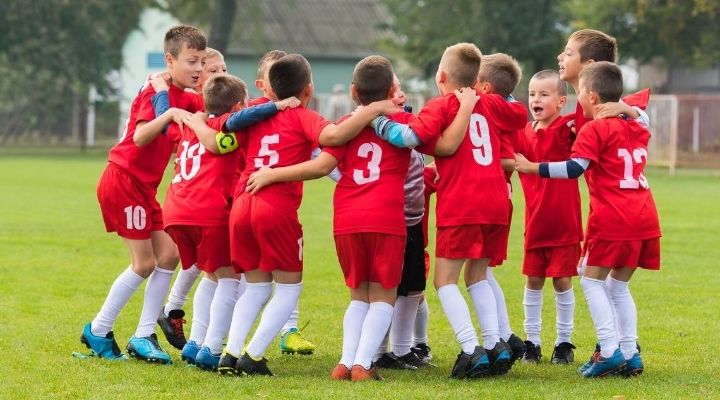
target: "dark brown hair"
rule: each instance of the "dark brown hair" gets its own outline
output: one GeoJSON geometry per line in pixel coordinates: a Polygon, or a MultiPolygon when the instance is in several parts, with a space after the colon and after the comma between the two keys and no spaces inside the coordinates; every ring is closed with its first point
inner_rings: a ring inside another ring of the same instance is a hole
{"type": "Polygon", "coordinates": [[[588,60],[615,62],[617,53],[617,42],[615,38],[601,31],[590,29],[582,29],[571,34],[568,40],[574,40],[580,43],[580,61],[584,62],[588,60]]]}
{"type": "Polygon", "coordinates": [[[205,50],[207,46],[207,39],[203,32],[196,27],[188,25],[179,25],[168,30],[165,35],[164,42],[164,49],[165,53],[170,53],[174,58],[178,57],[184,43],[188,49],[205,50]]]}
{"type": "Polygon", "coordinates": [[[217,115],[223,114],[229,112],[236,103],[240,102],[244,103],[247,97],[247,87],[244,81],[237,77],[229,74],[214,75],[206,82],[203,91],[203,95],[206,112],[217,115]]]}
{"type": "Polygon", "coordinates": [[[601,103],[611,102],[615,102],[619,101],[623,91],[623,82],[622,73],[619,67],[613,63],[605,61],[595,62],[586,65],[581,71],[579,77],[583,82],[585,89],[596,92],[598,94],[601,103]]]}
{"type": "Polygon", "coordinates": [[[353,82],[359,101],[363,106],[373,102],[387,99],[394,80],[394,74],[391,63],[387,58],[377,55],[367,56],[355,66],[353,74],[353,82]]]}
{"type": "Polygon", "coordinates": [[[274,62],[269,70],[269,78],[271,87],[280,101],[296,95],[298,98],[307,85],[312,84],[312,76],[310,64],[301,54],[289,54],[274,62]]]}
{"type": "Polygon", "coordinates": [[[509,96],[515,88],[519,82],[522,74],[520,66],[514,58],[504,53],[497,53],[482,56],[478,79],[481,82],[487,82],[491,84],[495,92],[505,97],[509,96]]]}

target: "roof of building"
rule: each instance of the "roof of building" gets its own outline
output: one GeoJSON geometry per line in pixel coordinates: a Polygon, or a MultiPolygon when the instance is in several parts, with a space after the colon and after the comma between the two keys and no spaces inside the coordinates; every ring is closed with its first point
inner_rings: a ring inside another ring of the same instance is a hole
{"type": "Polygon", "coordinates": [[[309,57],[346,58],[359,58],[377,52],[379,42],[393,34],[387,27],[392,19],[380,0],[263,0],[252,2],[240,2],[226,53],[230,55],[260,55],[271,49],[279,49],[289,52],[297,52],[309,57]]]}

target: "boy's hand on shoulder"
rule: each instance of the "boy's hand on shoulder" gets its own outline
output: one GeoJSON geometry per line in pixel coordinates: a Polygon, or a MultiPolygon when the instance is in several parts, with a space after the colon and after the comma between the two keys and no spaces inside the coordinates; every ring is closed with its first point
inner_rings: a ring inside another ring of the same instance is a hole
{"type": "Polygon", "coordinates": [[[207,114],[203,112],[198,112],[191,114],[188,112],[184,119],[185,124],[192,129],[196,131],[200,129],[205,126],[208,118],[207,114]]]}
{"type": "Polygon", "coordinates": [[[166,113],[170,113],[169,114],[174,122],[179,125],[182,130],[183,125],[187,123],[192,115],[191,113],[185,110],[173,107],[169,109],[166,113]]]}
{"type": "Polygon", "coordinates": [[[635,112],[631,107],[622,102],[607,102],[602,104],[595,106],[596,112],[595,119],[599,119],[610,118],[616,117],[622,114],[627,115],[631,115],[635,112]]]}
{"type": "Polygon", "coordinates": [[[149,80],[155,92],[165,91],[169,90],[169,87],[171,80],[170,74],[167,72],[156,73],[151,75],[149,80]]]}
{"type": "Polygon", "coordinates": [[[246,191],[254,195],[261,189],[273,183],[274,171],[270,168],[266,167],[262,167],[257,171],[251,174],[248,180],[246,187],[246,191]]]}
{"type": "Polygon", "coordinates": [[[479,96],[473,88],[465,87],[454,91],[455,96],[460,102],[462,106],[473,108],[479,99],[479,96]]]}
{"type": "MultiPolygon", "coordinates": [[[[393,100],[388,99],[388,100],[377,101],[370,104],[366,107],[373,107],[377,114],[390,115],[403,111],[402,107],[399,106],[392,101],[393,100]]],[[[356,113],[358,110],[356,108],[356,113]]]]}
{"type": "Polygon", "coordinates": [[[301,105],[301,101],[297,98],[293,96],[279,101],[276,101],[275,104],[278,110],[281,111],[287,108],[295,108],[301,105]]]}
{"type": "Polygon", "coordinates": [[[515,153],[515,171],[522,173],[529,173],[531,172],[533,163],[526,159],[523,155],[519,153],[515,153]]]}

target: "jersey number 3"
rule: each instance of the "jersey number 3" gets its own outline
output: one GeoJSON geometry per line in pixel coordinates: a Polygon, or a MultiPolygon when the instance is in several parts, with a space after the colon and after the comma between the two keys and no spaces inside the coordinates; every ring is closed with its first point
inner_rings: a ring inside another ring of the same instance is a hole
{"type": "Polygon", "coordinates": [[[380,165],[382,154],[382,148],[376,143],[369,142],[361,145],[358,150],[358,156],[364,158],[369,158],[367,170],[354,169],[353,174],[353,180],[359,185],[366,184],[378,180],[380,176],[380,165]]]}

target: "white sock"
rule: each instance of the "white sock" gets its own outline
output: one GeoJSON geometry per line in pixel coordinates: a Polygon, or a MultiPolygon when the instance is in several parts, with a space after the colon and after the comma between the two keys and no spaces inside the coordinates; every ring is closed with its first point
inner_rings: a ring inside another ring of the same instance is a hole
{"type": "Polygon", "coordinates": [[[287,321],[282,328],[281,335],[283,335],[292,329],[297,329],[298,325],[299,311],[299,300],[298,300],[287,321]]]}
{"type": "Polygon", "coordinates": [[[481,280],[467,288],[475,308],[478,320],[480,324],[483,340],[483,346],[487,349],[492,349],[499,341],[499,333],[497,313],[497,307],[492,289],[486,280],[481,280]]]}
{"type": "Polygon", "coordinates": [[[91,323],[91,331],[93,335],[104,337],[112,330],[114,322],[120,312],[145,279],[137,274],[132,270],[132,266],[130,266],[120,274],[113,283],[103,304],[100,310],[91,323]]]}
{"type": "Polygon", "coordinates": [[[614,303],[612,300],[612,298],[609,285],[610,285],[610,277],[609,274],[604,283],[604,288],[607,296],[610,301],[610,306],[612,314],[614,326],[616,327],[616,338],[618,341],[620,340],[619,331],[617,328],[620,324],[619,324],[617,311],[614,303]]]}
{"type": "Polygon", "coordinates": [[[187,300],[187,296],[197,278],[201,272],[194,263],[193,265],[186,269],[180,269],[168,296],[168,300],[164,308],[164,315],[166,318],[171,310],[183,309],[184,305],[187,300]]]}
{"type": "Polygon", "coordinates": [[[611,294],[611,299],[617,313],[618,323],[616,328],[619,333],[620,341],[620,348],[626,360],[631,358],[637,351],[637,312],[635,303],[629,289],[629,282],[618,281],[609,276],[607,283],[611,294]]]}
{"type": "Polygon", "coordinates": [[[384,302],[371,302],[362,326],[362,330],[356,354],[353,365],[360,365],[366,369],[370,368],[374,356],[378,348],[389,328],[393,317],[393,306],[384,302]]]}
{"type": "Polygon", "coordinates": [[[210,315],[209,324],[203,346],[207,346],[213,355],[221,353],[223,341],[227,334],[231,323],[235,305],[237,301],[238,297],[237,291],[239,280],[231,278],[223,278],[218,279],[217,288],[210,307],[210,315]]]}
{"type": "Polygon", "coordinates": [[[339,363],[344,365],[351,370],[356,355],[362,330],[363,323],[369,309],[369,303],[353,300],[346,310],[343,321],[343,334],[342,355],[339,363]]]}
{"type": "Polygon", "coordinates": [[[138,325],[135,333],[135,337],[147,337],[154,333],[158,318],[162,310],[163,303],[167,294],[174,271],[160,268],[156,266],[154,271],[149,278],[146,285],[144,297],[144,302],[138,325]]]}
{"type": "Polygon", "coordinates": [[[226,350],[233,355],[239,357],[243,348],[244,343],[250,330],[254,324],[257,317],[272,294],[272,282],[263,282],[259,283],[248,283],[245,292],[237,301],[234,310],[226,347],[226,350]]]}
{"type": "Polygon", "coordinates": [[[390,328],[389,337],[393,354],[399,356],[403,356],[409,353],[412,345],[412,340],[414,324],[417,313],[417,310],[420,298],[419,294],[415,295],[403,296],[398,296],[394,308],[393,316],[390,328]]]}
{"type": "MultiPolygon", "coordinates": [[[[389,337],[390,332],[388,330],[388,332],[384,337],[379,346],[373,359],[373,361],[376,361],[381,357],[388,351],[388,347],[389,337]]],[[[391,324],[391,329],[392,327],[392,322],[391,324]]]]}
{"type": "Polygon", "coordinates": [[[583,277],[581,283],[595,328],[602,356],[606,358],[610,357],[618,347],[618,342],[614,326],[612,313],[610,304],[611,302],[606,293],[604,286],[604,281],[583,277]]]}
{"type": "Polygon", "coordinates": [[[571,339],[574,321],[575,296],[572,288],[564,292],[555,292],[556,308],[556,324],[557,334],[556,345],[563,342],[572,343],[571,339]]]}
{"type": "Polygon", "coordinates": [[[437,289],[437,293],[444,312],[455,334],[457,340],[466,354],[473,354],[475,348],[479,343],[476,332],[473,326],[468,307],[456,284],[448,284],[437,289]]]}
{"type": "Polygon", "coordinates": [[[413,340],[413,344],[416,345],[422,343],[427,344],[429,340],[428,335],[429,311],[429,307],[426,299],[424,297],[422,301],[418,306],[414,329],[413,340]]]}
{"type": "Polygon", "coordinates": [[[543,300],[542,290],[535,290],[524,287],[524,297],[523,302],[525,314],[524,329],[528,341],[530,341],[537,346],[541,344],[540,334],[541,332],[542,320],[541,316],[543,300]]]}
{"type": "Polygon", "coordinates": [[[263,356],[271,342],[279,333],[284,323],[286,323],[293,309],[297,307],[298,300],[301,293],[303,284],[301,282],[293,284],[285,284],[275,283],[275,292],[262,314],[260,322],[246,350],[249,356],[256,359],[263,356]]]}
{"type": "Polygon", "coordinates": [[[190,335],[188,340],[200,345],[204,342],[210,321],[210,312],[213,299],[218,286],[218,283],[204,276],[200,282],[194,294],[193,303],[193,315],[190,335]]]}
{"type": "Polygon", "coordinates": [[[497,311],[499,334],[502,339],[506,341],[508,340],[512,334],[512,330],[510,326],[508,313],[504,293],[498,282],[494,277],[493,268],[487,268],[486,274],[487,280],[493,292],[495,298],[497,311]]]}

